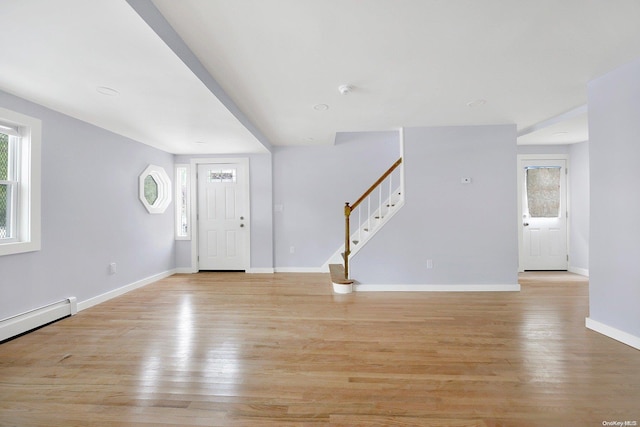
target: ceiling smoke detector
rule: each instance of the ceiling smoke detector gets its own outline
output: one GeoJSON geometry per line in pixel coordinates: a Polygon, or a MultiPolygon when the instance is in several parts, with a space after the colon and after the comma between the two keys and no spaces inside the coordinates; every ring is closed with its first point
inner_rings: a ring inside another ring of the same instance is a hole
{"type": "Polygon", "coordinates": [[[338,87],[339,92],[343,95],[347,95],[349,93],[353,90],[353,87],[350,85],[346,84],[338,87]]]}
{"type": "Polygon", "coordinates": [[[109,87],[102,86],[96,88],[96,91],[101,94],[107,96],[118,96],[119,92],[118,91],[114,89],[109,87]]]}

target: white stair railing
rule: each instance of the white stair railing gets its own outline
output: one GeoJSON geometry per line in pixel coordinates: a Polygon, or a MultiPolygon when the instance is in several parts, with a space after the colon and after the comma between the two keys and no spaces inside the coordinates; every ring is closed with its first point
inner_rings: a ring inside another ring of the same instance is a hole
{"type": "Polygon", "coordinates": [[[342,256],[344,263],[345,279],[349,279],[349,258],[355,254],[377,231],[393,214],[402,204],[404,199],[401,186],[401,169],[397,169],[402,163],[401,157],[359,198],[352,204],[346,202],[344,207],[345,221],[345,242],[342,256]],[[356,231],[352,232],[351,220],[357,216],[357,223],[353,225],[356,231]],[[394,174],[397,178],[394,186],[394,174]]]}
{"type": "Polygon", "coordinates": [[[357,251],[357,248],[361,247],[376,231],[394,211],[402,199],[401,190],[399,186],[395,187],[379,186],[363,203],[351,211],[351,224],[350,228],[353,230],[351,234],[351,253],[352,257],[357,251]],[[373,202],[373,212],[372,209],[372,200],[373,202]],[[354,219],[357,215],[357,221],[354,219]]]}

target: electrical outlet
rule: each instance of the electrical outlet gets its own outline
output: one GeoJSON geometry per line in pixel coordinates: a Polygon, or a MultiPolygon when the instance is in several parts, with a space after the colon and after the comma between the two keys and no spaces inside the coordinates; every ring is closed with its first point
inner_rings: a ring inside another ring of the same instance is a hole
{"type": "Polygon", "coordinates": [[[117,264],[114,262],[113,262],[109,264],[109,273],[112,275],[117,273],[117,264]]]}
{"type": "Polygon", "coordinates": [[[290,246],[290,254],[294,254],[295,252],[295,248],[294,246],[290,246]]]}
{"type": "Polygon", "coordinates": [[[431,259],[427,259],[426,262],[426,268],[428,269],[432,269],[433,267],[433,260],[431,259]]]}

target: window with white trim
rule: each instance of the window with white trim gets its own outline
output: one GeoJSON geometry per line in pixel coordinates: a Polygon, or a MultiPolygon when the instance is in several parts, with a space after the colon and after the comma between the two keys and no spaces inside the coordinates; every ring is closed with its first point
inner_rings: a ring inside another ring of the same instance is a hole
{"type": "Polygon", "coordinates": [[[176,210],[175,215],[176,220],[175,235],[176,240],[189,240],[191,235],[190,226],[190,198],[189,177],[190,169],[188,164],[176,164],[175,169],[175,188],[176,192],[175,196],[176,202],[175,206],[176,210]]]}
{"type": "Polygon", "coordinates": [[[0,108],[0,255],[5,255],[40,250],[40,121],[24,115],[0,108]]]}
{"type": "Polygon", "coordinates": [[[163,214],[171,201],[171,181],[164,168],[156,165],[150,165],[139,175],[139,197],[141,201],[150,214],[163,214]]]}
{"type": "Polygon", "coordinates": [[[15,164],[16,152],[16,137],[13,129],[0,124],[0,241],[5,242],[9,242],[14,241],[16,233],[15,228],[15,208],[17,204],[17,190],[18,182],[16,176],[15,164]]]}

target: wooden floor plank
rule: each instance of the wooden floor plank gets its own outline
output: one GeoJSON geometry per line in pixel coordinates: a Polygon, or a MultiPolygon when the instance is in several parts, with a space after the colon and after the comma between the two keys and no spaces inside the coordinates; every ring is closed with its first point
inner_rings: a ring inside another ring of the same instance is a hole
{"type": "Polygon", "coordinates": [[[601,426],[604,421],[640,421],[640,351],[586,329],[583,322],[588,313],[588,283],[583,277],[567,273],[527,273],[520,275],[521,293],[361,293],[334,295],[325,274],[250,275],[239,273],[202,273],[193,275],[176,275],[81,312],[77,315],[0,345],[0,426],[170,426],[546,426],[566,425],[601,426]]]}

